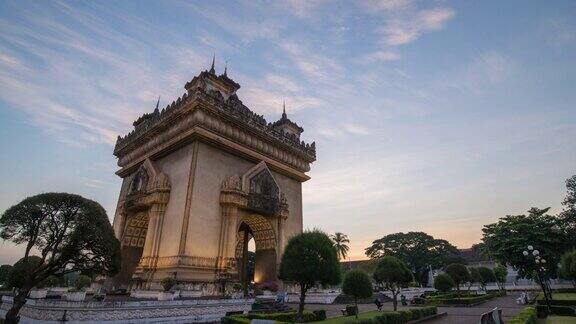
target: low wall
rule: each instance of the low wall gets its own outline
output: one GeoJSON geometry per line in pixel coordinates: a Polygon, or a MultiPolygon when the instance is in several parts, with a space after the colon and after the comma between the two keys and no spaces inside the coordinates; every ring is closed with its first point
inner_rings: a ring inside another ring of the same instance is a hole
{"type": "MultiPolygon", "coordinates": [[[[21,318],[20,323],[24,324],[31,323],[59,323],[64,320],[70,323],[101,322],[112,323],[137,323],[216,322],[228,312],[233,311],[249,311],[254,299],[187,300],[161,301],[107,301],[99,302],[95,301],[73,302],[54,300],[36,300],[28,299],[26,304],[20,311],[21,318]]],[[[0,318],[4,318],[6,313],[12,307],[13,297],[3,296],[0,308],[0,318]]]]}

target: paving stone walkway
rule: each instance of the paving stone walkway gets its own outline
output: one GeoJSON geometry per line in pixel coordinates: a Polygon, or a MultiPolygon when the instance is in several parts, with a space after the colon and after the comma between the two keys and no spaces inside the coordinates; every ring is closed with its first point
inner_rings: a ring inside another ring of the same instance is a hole
{"type": "MultiPolygon", "coordinates": [[[[502,308],[503,312],[504,321],[507,321],[521,311],[524,306],[516,304],[516,299],[520,294],[509,294],[509,295],[491,300],[477,306],[471,307],[438,307],[439,312],[446,312],[448,316],[425,322],[432,324],[478,324],[481,314],[491,310],[496,307],[502,308]]],[[[317,309],[325,309],[328,317],[332,317],[341,316],[341,310],[346,305],[338,304],[325,305],[319,304],[307,304],[305,309],[311,311],[317,309]]],[[[375,304],[360,304],[359,307],[360,312],[376,310],[375,304]]],[[[393,310],[392,302],[385,302],[383,308],[385,310],[393,310]]],[[[297,309],[297,304],[290,304],[295,309],[297,309]]],[[[399,310],[406,307],[399,306],[399,310]]]]}

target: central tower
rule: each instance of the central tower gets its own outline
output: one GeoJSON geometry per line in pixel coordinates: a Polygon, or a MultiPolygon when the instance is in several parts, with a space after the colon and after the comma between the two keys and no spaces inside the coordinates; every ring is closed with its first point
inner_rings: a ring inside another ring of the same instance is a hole
{"type": "Polygon", "coordinates": [[[301,184],[310,178],[305,174],[316,157],[315,143],[307,144],[299,139],[303,129],[289,119],[284,111],[280,120],[270,123],[246,107],[235,93],[241,87],[224,73],[216,75],[213,62],[211,69],[202,72],[185,85],[186,93],[161,111],[157,108],[151,113],[145,114],[134,122],[134,130],[124,137],[119,137],[114,150],[120,169],[117,173],[123,180],[113,225],[116,235],[121,242],[123,258],[121,273],[113,279],[115,286],[148,288],[155,285],[163,278],[171,276],[184,283],[215,283],[223,278],[241,281],[245,278],[247,240],[254,239],[256,251],[254,282],[275,281],[277,267],[288,238],[302,231],[302,193],[301,184]]]}

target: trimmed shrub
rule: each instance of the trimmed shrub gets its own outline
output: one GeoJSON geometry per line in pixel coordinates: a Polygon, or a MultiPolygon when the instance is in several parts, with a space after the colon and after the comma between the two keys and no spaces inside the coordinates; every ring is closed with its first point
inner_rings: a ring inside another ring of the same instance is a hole
{"type": "Polygon", "coordinates": [[[533,306],[527,306],[518,314],[514,317],[508,321],[508,324],[536,324],[537,317],[536,316],[536,308],[533,306]]]}
{"type": "Polygon", "coordinates": [[[351,315],[357,315],[358,313],[358,307],[355,305],[347,305],[346,308],[346,314],[350,316],[351,315]]]}
{"type": "Polygon", "coordinates": [[[374,320],[375,324],[404,324],[402,315],[398,312],[384,312],[380,315],[375,317],[374,320]]]}
{"type": "Polygon", "coordinates": [[[326,311],[324,310],[314,310],[313,313],[316,316],[315,321],[321,321],[326,320],[327,316],[326,315],[326,311]]]}
{"type": "Polygon", "coordinates": [[[220,322],[222,323],[220,324],[248,324],[252,321],[243,315],[233,315],[235,316],[230,316],[222,317],[220,322]]]}
{"type": "Polygon", "coordinates": [[[414,297],[411,302],[411,304],[418,305],[422,305],[426,303],[426,300],[424,298],[420,297],[414,297]]]}
{"type": "Polygon", "coordinates": [[[412,312],[410,311],[399,311],[400,315],[401,315],[402,323],[405,323],[411,320],[412,318],[412,312]]]}
{"type": "Polygon", "coordinates": [[[87,287],[90,286],[91,282],[91,278],[85,275],[79,275],[76,279],[75,284],[75,288],[78,290],[82,290],[87,287]]]}
{"type": "Polygon", "coordinates": [[[375,324],[375,322],[371,319],[356,319],[358,320],[353,320],[345,321],[345,324],[375,324]]]}
{"type": "MultiPolygon", "coordinates": [[[[281,322],[297,322],[297,312],[285,312],[283,313],[254,313],[243,315],[235,315],[223,317],[221,320],[221,324],[241,324],[250,323],[252,319],[271,320],[281,322]]],[[[302,322],[310,322],[317,321],[317,318],[315,314],[311,312],[304,312],[302,316],[302,322]]]]}
{"type": "Polygon", "coordinates": [[[486,301],[494,298],[500,295],[496,294],[487,294],[485,295],[471,295],[463,297],[451,298],[429,298],[429,302],[436,305],[469,305],[478,303],[486,301]]]}
{"type": "Polygon", "coordinates": [[[171,288],[176,285],[176,279],[172,277],[165,277],[160,282],[165,292],[171,291],[170,290],[171,288]]]}

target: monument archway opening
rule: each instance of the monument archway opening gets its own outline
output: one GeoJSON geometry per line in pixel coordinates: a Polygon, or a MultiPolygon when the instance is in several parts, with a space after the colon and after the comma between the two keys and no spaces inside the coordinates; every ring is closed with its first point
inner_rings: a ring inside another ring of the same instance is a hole
{"type": "Polygon", "coordinates": [[[277,280],[276,271],[277,262],[276,237],[273,227],[269,220],[263,216],[258,214],[253,214],[243,218],[239,225],[237,233],[236,256],[238,267],[238,271],[239,281],[243,284],[244,294],[248,295],[248,288],[251,283],[259,284],[277,280]],[[254,243],[254,252],[249,251],[252,240],[254,243]]]}

